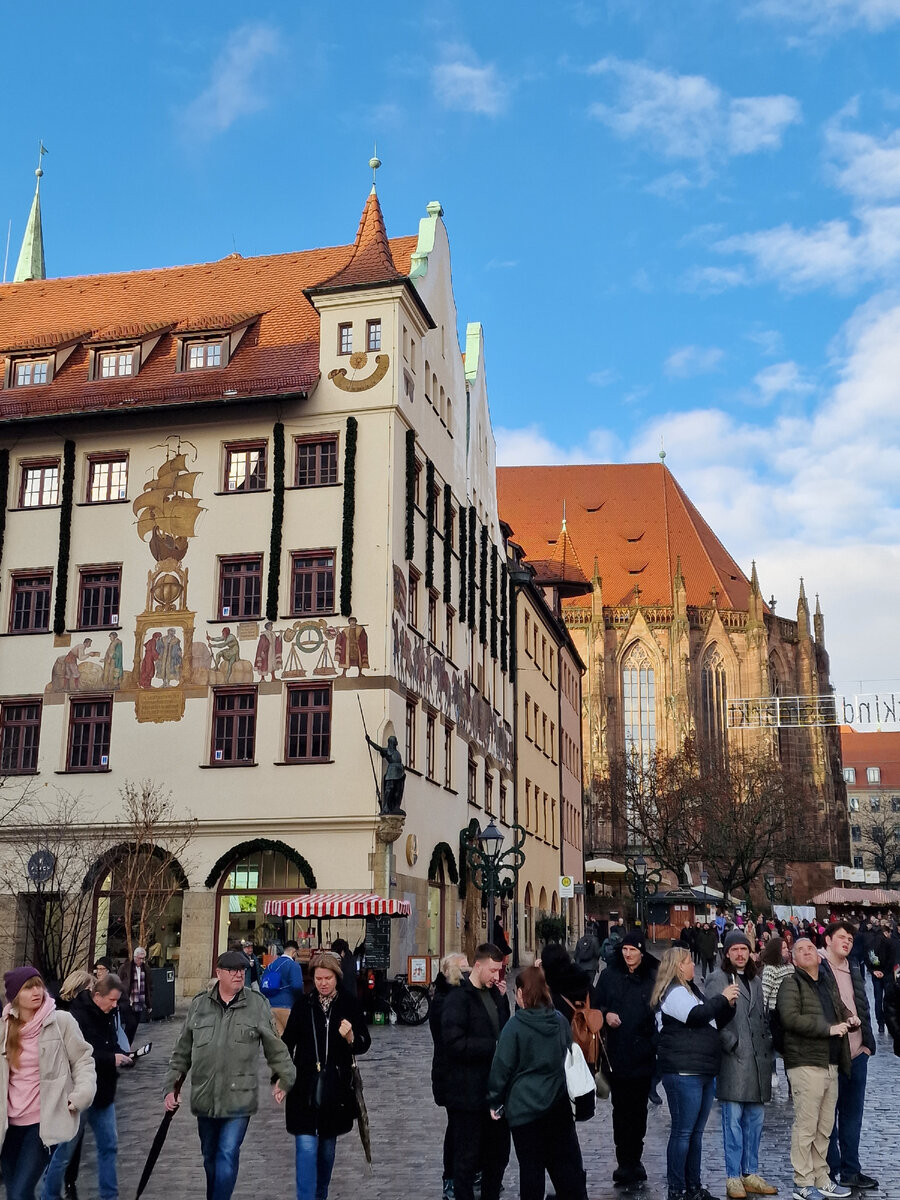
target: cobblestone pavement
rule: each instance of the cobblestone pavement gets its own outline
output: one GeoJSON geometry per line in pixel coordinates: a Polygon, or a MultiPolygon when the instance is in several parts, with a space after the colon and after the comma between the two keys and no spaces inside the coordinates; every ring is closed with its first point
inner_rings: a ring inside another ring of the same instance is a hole
{"type": "MultiPolygon", "coordinates": [[[[373,1047],[360,1061],[371,1121],[374,1164],[368,1173],[356,1130],[339,1139],[330,1200],[439,1200],[444,1113],[432,1103],[430,1087],[431,1042],[427,1025],[417,1028],[373,1027],[373,1047]]],[[[120,1193],[124,1200],[132,1200],[150,1142],[162,1116],[162,1086],[167,1058],[181,1024],[181,1018],[148,1027],[154,1051],[121,1077],[117,1097],[120,1193]]],[[[877,1197],[900,1200],[900,1059],[893,1057],[890,1040],[882,1035],[870,1071],[863,1137],[862,1168],[882,1181],[877,1197]]],[[[294,1195],[293,1145],[285,1131],[283,1115],[264,1086],[259,1113],[252,1119],[242,1152],[236,1198],[264,1196],[269,1200],[290,1200],[294,1195]]],[[[185,1104],[174,1120],[160,1160],[145,1196],[150,1200],[205,1196],[205,1187],[195,1121],[185,1104]]],[[[597,1116],[579,1128],[591,1200],[610,1200],[618,1194],[610,1182],[613,1166],[610,1104],[598,1102],[597,1116]]],[[[789,1139],[792,1110],[779,1064],[777,1099],[767,1108],[761,1165],[767,1177],[780,1187],[782,1196],[790,1195],[789,1139]]],[[[665,1196],[665,1151],[669,1122],[666,1104],[651,1109],[644,1162],[650,1178],[640,1197],[650,1200],[665,1196]]],[[[709,1120],[704,1147],[704,1182],[715,1196],[725,1197],[720,1118],[717,1105],[709,1120]]],[[[83,1200],[97,1197],[93,1137],[88,1132],[78,1189],[83,1200]]],[[[514,1151],[505,1177],[506,1197],[515,1200],[519,1191],[514,1151]]],[[[267,1077],[261,1061],[260,1080],[267,1077]]]]}

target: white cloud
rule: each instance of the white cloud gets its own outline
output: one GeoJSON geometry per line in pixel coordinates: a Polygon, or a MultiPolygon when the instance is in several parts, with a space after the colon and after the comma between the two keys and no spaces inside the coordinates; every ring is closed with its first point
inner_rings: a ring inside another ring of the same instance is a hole
{"type": "Polygon", "coordinates": [[[810,394],[814,389],[814,385],[805,377],[796,363],[792,361],[783,361],[766,367],[754,376],[753,383],[759,402],[768,405],[780,398],[799,398],[810,394]]]}
{"type": "MultiPolygon", "coordinates": [[[[799,575],[805,575],[808,593],[820,592],[827,623],[827,640],[835,679],[867,679],[900,676],[900,661],[885,661],[885,647],[895,647],[896,612],[900,609],[900,494],[895,483],[900,452],[900,302],[883,297],[860,308],[843,331],[843,356],[833,365],[837,381],[827,393],[814,397],[809,415],[777,411],[767,423],[745,421],[717,408],[661,414],[639,426],[625,446],[619,446],[602,427],[592,432],[581,447],[560,448],[535,427],[525,431],[504,430],[504,451],[497,459],[505,464],[586,461],[654,461],[663,435],[668,465],[728,549],[746,569],[755,556],[765,594],[775,592],[782,616],[795,613],[799,575]],[[878,599],[866,607],[864,636],[860,636],[860,582],[872,579],[878,599]],[[522,447],[540,451],[528,459],[517,456],[517,434],[523,434],[522,447]],[[613,452],[604,458],[590,451],[605,445],[613,452]]],[[[776,364],[757,375],[753,385],[760,394],[768,388],[774,398],[808,393],[812,385],[792,362],[776,364]]]]}
{"type": "Polygon", "coordinates": [[[883,30],[900,19],[900,0],[750,0],[746,12],[796,25],[806,26],[809,32],[816,34],[830,34],[849,28],[860,27],[873,31],[883,30]]]}
{"type": "Polygon", "coordinates": [[[761,353],[767,357],[772,357],[782,353],[783,339],[781,333],[775,330],[767,329],[754,329],[745,334],[746,339],[758,346],[761,353]]]}
{"type": "Polygon", "coordinates": [[[600,388],[606,387],[617,381],[619,377],[617,372],[610,368],[607,368],[591,372],[587,377],[588,382],[594,386],[600,388]]]}
{"type": "Polygon", "coordinates": [[[498,465],[560,465],[570,463],[582,463],[590,461],[590,457],[585,450],[577,447],[563,448],[546,436],[538,424],[518,429],[499,427],[495,428],[496,454],[498,465]]]}
{"type": "Polygon", "coordinates": [[[896,199],[900,194],[900,130],[895,129],[880,139],[873,135],[846,128],[846,117],[858,115],[856,103],[846,107],[825,129],[826,146],[831,162],[832,174],[838,187],[861,201],[882,201],[896,199]]]}
{"type": "MultiPolygon", "coordinates": [[[[612,77],[618,88],[614,103],[593,103],[588,112],[623,139],[639,139],[664,158],[693,160],[708,171],[713,160],[758,152],[780,146],[786,127],[802,119],[799,102],[787,95],[733,98],[704,76],[682,75],[609,56],[590,67],[592,74],[612,77]]],[[[676,173],[662,178],[652,185],[664,193],[685,186],[685,180],[676,173]]]]}
{"type": "Polygon", "coordinates": [[[717,371],[724,357],[724,353],[719,347],[703,347],[695,345],[686,345],[676,349],[666,359],[663,367],[665,374],[671,378],[690,378],[717,371]]]}
{"type": "Polygon", "coordinates": [[[257,23],[243,25],[229,35],[224,50],[212,65],[209,81],[203,90],[185,109],[183,119],[186,133],[208,139],[227,130],[240,118],[260,111],[266,107],[264,65],[280,51],[279,33],[273,27],[257,23]]]}
{"type": "Polygon", "coordinates": [[[728,268],[711,266],[696,266],[686,272],[681,281],[681,286],[684,290],[704,294],[717,294],[734,287],[740,286],[748,282],[747,272],[741,267],[728,268]]]}
{"type": "Polygon", "coordinates": [[[508,98],[508,88],[500,78],[494,64],[481,64],[470,49],[463,46],[449,46],[445,48],[445,59],[432,69],[432,84],[436,97],[443,107],[453,110],[495,116],[504,111],[508,98]]]}
{"type": "MultiPolygon", "coordinates": [[[[864,282],[885,275],[893,275],[900,260],[900,206],[874,206],[860,209],[854,221],[836,220],[824,222],[808,230],[785,224],[771,229],[736,235],[719,241],[714,248],[722,254],[742,254],[754,263],[757,280],[774,280],[786,291],[802,291],[822,286],[848,293],[864,282]]],[[[735,283],[750,282],[749,278],[735,278],[735,283]]]]}

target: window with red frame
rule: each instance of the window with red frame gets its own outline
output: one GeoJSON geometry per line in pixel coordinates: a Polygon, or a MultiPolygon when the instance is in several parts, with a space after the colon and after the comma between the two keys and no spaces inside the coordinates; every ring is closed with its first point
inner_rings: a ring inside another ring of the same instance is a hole
{"type": "Polygon", "coordinates": [[[119,623],[119,612],[121,568],[117,566],[105,568],[81,568],[78,607],[78,629],[99,629],[116,627],[119,623]]]}
{"type": "Polygon", "coordinates": [[[37,773],[41,712],[41,700],[4,702],[0,707],[0,773],[7,775],[37,773]]]}
{"type": "Polygon", "coordinates": [[[43,572],[16,572],[11,575],[11,602],[9,628],[12,633],[47,632],[50,627],[52,573],[48,570],[43,572]]]}
{"type": "Polygon", "coordinates": [[[220,557],[219,619],[257,619],[261,614],[262,580],[262,555],[220,557]]]}
{"type": "Polygon", "coordinates": [[[225,448],[224,491],[229,492],[240,492],[264,490],[267,485],[267,466],[266,457],[267,445],[264,439],[252,442],[226,443],[225,448]]]}
{"type": "Polygon", "coordinates": [[[114,455],[92,455],[88,457],[88,482],[86,499],[88,503],[100,503],[124,500],[127,495],[127,479],[128,457],[125,453],[114,455]]]}
{"type": "Polygon", "coordinates": [[[70,707],[67,767],[68,771],[103,771],[108,769],[111,727],[112,699],[107,697],[88,700],[72,700],[70,707]]]}
{"type": "Polygon", "coordinates": [[[310,487],[334,485],[338,483],[338,440],[336,435],[318,438],[296,439],[296,462],[295,483],[297,487],[310,487]]]}
{"type": "Polygon", "coordinates": [[[287,697],[287,715],[285,745],[285,761],[292,763],[326,761],[330,759],[332,685],[299,685],[289,685],[287,697]]]}
{"type": "Polygon", "coordinates": [[[37,462],[23,463],[19,497],[19,506],[23,508],[50,507],[59,504],[59,459],[52,459],[37,462]]]}
{"type": "Polygon", "coordinates": [[[335,552],[328,551],[292,553],[291,598],[291,614],[296,616],[334,612],[335,582],[335,552]]]}

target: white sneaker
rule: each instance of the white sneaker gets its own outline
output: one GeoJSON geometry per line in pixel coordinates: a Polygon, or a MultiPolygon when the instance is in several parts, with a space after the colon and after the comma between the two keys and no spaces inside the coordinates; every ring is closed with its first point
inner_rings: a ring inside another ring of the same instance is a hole
{"type": "Polygon", "coordinates": [[[829,1183],[823,1186],[818,1189],[823,1197],[830,1197],[835,1199],[840,1198],[844,1200],[852,1195],[851,1189],[833,1181],[829,1181],[829,1183]]]}

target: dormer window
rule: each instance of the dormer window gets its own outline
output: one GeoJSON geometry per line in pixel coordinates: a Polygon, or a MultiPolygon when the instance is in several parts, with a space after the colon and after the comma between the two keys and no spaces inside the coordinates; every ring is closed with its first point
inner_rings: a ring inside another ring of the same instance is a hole
{"type": "Polygon", "coordinates": [[[99,378],[104,379],[134,376],[138,352],[133,348],[118,350],[103,352],[99,355],[99,378]]]}
{"type": "Polygon", "coordinates": [[[14,386],[18,387],[42,385],[48,383],[50,374],[50,361],[46,358],[41,359],[25,359],[17,361],[14,365],[14,386]]]}
{"type": "Polygon", "coordinates": [[[192,370],[211,368],[220,368],[223,364],[223,346],[222,339],[217,340],[188,342],[185,343],[185,369],[192,370]]]}

